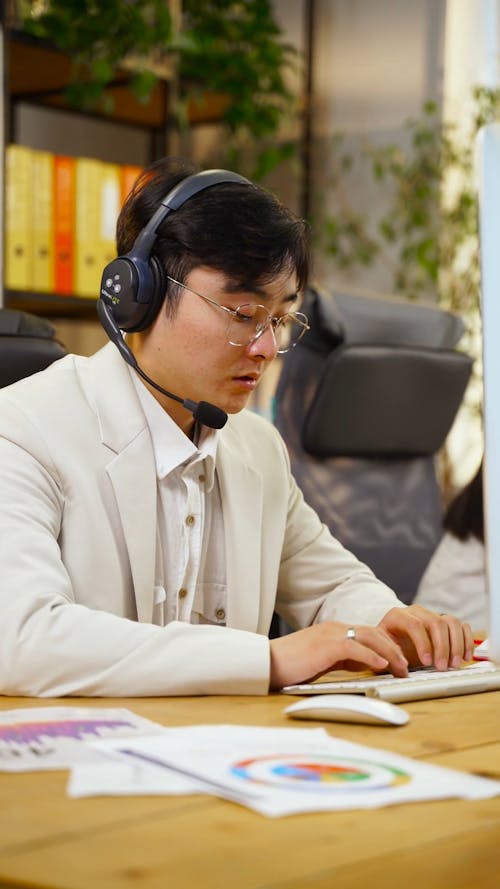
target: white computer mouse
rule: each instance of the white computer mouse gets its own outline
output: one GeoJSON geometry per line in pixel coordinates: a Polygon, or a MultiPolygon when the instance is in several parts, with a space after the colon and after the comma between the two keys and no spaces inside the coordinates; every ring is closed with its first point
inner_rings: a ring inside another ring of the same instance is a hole
{"type": "Polygon", "coordinates": [[[292,704],[284,709],[284,713],[293,718],[322,720],[379,725],[389,725],[398,726],[406,724],[410,717],[408,712],[400,706],[380,699],[363,695],[343,694],[323,694],[309,697],[292,704]]]}

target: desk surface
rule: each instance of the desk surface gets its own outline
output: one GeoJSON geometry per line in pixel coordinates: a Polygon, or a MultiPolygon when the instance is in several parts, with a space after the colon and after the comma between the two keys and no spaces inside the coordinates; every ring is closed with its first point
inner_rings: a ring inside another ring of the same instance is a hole
{"type": "MultiPolygon", "coordinates": [[[[228,801],[203,796],[69,799],[66,795],[67,772],[0,774],[0,887],[49,887],[53,889],[166,889],[331,889],[402,889],[468,889],[498,886],[500,867],[500,798],[480,801],[448,800],[388,807],[377,810],[322,813],[269,819],[228,801]]],[[[410,724],[399,728],[322,723],[332,735],[375,747],[384,748],[433,763],[500,779],[500,691],[474,695],[404,704],[411,714],[410,724]]],[[[294,698],[275,695],[267,697],[232,697],[105,700],[0,698],[0,709],[48,705],[121,706],[165,725],[224,723],[298,727],[318,725],[290,721],[281,712],[294,698]]]]}

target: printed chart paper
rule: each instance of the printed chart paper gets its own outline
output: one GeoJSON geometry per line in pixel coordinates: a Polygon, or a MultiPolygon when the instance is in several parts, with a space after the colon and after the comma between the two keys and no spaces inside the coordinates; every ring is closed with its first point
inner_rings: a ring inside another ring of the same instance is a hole
{"type": "MultiPolygon", "coordinates": [[[[197,793],[204,793],[221,796],[239,802],[244,802],[238,794],[230,794],[227,787],[212,784],[181,771],[168,768],[163,762],[159,765],[152,762],[147,755],[128,755],[119,751],[123,744],[111,738],[91,743],[96,750],[112,756],[113,761],[77,765],[72,769],[67,788],[68,795],[77,798],[100,795],[183,795],[197,793]]],[[[303,744],[319,735],[329,738],[324,728],[299,729],[279,729],[280,740],[289,734],[291,740],[295,740],[299,731],[303,744]]],[[[252,737],[259,737],[261,733],[267,734],[270,729],[264,728],[237,726],[230,726],[231,733],[241,733],[241,737],[246,737],[251,733],[252,737]]],[[[182,746],[186,728],[165,728],[171,739],[177,738],[182,746]]],[[[188,728],[189,736],[200,728],[203,736],[208,727],[196,726],[188,728]]],[[[216,726],[217,734],[221,728],[216,726]]]]}
{"type": "Polygon", "coordinates": [[[125,760],[156,771],[160,780],[166,781],[173,774],[205,783],[207,792],[236,801],[270,817],[310,811],[374,808],[407,802],[457,797],[467,799],[486,798],[500,795],[500,783],[418,761],[384,750],[378,750],[332,737],[322,729],[275,729],[228,725],[224,726],[198,726],[166,730],[161,736],[102,742],[96,745],[121,754],[125,760]]]}
{"type": "Polygon", "coordinates": [[[164,731],[163,727],[124,708],[112,709],[73,707],[24,708],[0,712],[0,771],[15,772],[42,770],[67,769],[79,763],[103,762],[104,755],[86,742],[100,738],[127,738],[164,731]]]}

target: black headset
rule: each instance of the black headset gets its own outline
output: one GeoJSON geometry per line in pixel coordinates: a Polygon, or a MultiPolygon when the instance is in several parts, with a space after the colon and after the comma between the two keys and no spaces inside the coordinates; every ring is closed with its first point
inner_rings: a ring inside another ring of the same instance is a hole
{"type": "Polygon", "coordinates": [[[170,212],[178,209],[187,201],[202,190],[223,183],[233,182],[251,185],[249,180],[231,171],[219,170],[207,170],[189,176],[176,185],[162,200],[154,215],[138,236],[130,252],[111,261],[105,268],[102,274],[98,307],[99,318],[103,321],[101,313],[103,305],[107,307],[116,327],[126,332],[135,332],[144,330],[153,322],[164,300],[166,285],[165,272],[158,258],[152,254],[159,227],[170,212]]]}
{"type": "Polygon", "coordinates": [[[125,361],[144,379],[159,391],[182,404],[201,422],[214,428],[222,428],[228,416],[219,408],[206,402],[193,402],[168,392],[156,383],[141,370],[133,354],[123,338],[122,331],[129,333],[142,331],[153,323],[164,300],[166,288],[166,274],[158,258],[152,253],[159,227],[169,213],[178,209],[193,196],[209,187],[224,183],[252,184],[249,180],[234,172],[223,170],[206,170],[189,176],[176,185],[162,200],[154,215],[138,236],[129,252],[112,260],[103,270],[97,309],[99,319],[111,341],[116,345],[125,361]]]}

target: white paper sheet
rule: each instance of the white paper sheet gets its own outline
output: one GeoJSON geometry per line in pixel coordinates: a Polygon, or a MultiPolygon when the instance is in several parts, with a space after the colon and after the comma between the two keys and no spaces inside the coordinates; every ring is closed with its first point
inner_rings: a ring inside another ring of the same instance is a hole
{"type": "Polygon", "coordinates": [[[487,638],[480,643],[475,646],[474,653],[474,658],[480,660],[484,659],[488,659],[489,655],[489,639],[487,638]]]}
{"type": "MultiPolygon", "coordinates": [[[[92,744],[98,752],[108,758],[106,763],[84,764],[73,767],[67,786],[68,796],[77,798],[100,795],[169,795],[201,793],[220,795],[238,802],[244,802],[238,794],[231,794],[226,787],[214,787],[199,779],[169,768],[164,763],[158,764],[142,759],[137,755],[132,757],[117,750],[115,740],[110,738],[92,744]]],[[[290,733],[290,738],[295,739],[299,730],[304,744],[309,737],[314,738],[320,734],[328,738],[327,732],[321,728],[309,729],[281,729],[280,732],[290,733]]],[[[182,745],[186,728],[165,729],[173,740],[176,736],[182,745]]],[[[232,734],[241,733],[241,737],[245,738],[250,730],[247,726],[230,726],[232,734]]],[[[210,733],[211,727],[201,726],[193,726],[189,728],[190,737],[201,728],[201,743],[207,729],[210,733]]],[[[255,738],[262,732],[268,733],[270,729],[252,727],[255,738]]],[[[215,726],[217,734],[221,727],[215,726]]]]}
{"type": "Polygon", "coordinates": [[[117,761],[112,761],[107,754],[104,761],[73,766],[67,786],[67,792],[70,797],[75,798],[98,796],[181,795],[211,792],[203,782],[188,778],[171,770],[146,768],[138,760],[126,761],[122,757],[117,761]]]}
{"type": "Polygon", "coordinates": [[[236,801],[270,817],[310,811],[372,808],[399,803],[454,797],[469,799],[484,798],[500,795],[500,783],[403,757],[389,751],[382,751],[334,738],[322,729],[274,729],[244,726],[193,726],[167,730],[161,735],[95,743],[95,747],[118,753],[129,763],[134,762],[167,778],[174,772],[187,779],[205,782],[207,792],[236,801]]]}

